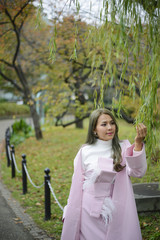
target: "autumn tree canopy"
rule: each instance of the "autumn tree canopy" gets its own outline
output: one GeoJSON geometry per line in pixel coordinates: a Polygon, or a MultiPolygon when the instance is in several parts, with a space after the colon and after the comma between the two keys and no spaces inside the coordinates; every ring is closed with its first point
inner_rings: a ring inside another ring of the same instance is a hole
{"type": "MultiPolygon", "coordinates": [[[[89,97],[88,96],[87,91],[91,91],[90,90],[92,83],[89,78],[91,71],[91,66],[90,59],[87,57],[89,52],[86,45],[85,40],[88,27],[86,23],[81,21],[80,19],[76,21],[73,16],[64,17],[57,25],[56,28],[57,35],[56,40],[56,46],[57,56],[52,64],[53,68],[49,75],[49,79],[48,84],[46,87],[49,92],[53,91],[53,94],[45,93],[53,98],[49,100],[53,101],[52,102],[52,108],[50,109],[50,113],[52,112],[55,117],[59,120],[67,113],[71,113],[75,116],[77,127],[82,127],[82,121],[80,121],[84,116],[88,115],[88,110],[89,106],[87,101],[89,97]],[[78,30],[76,37],[77,47],[76,49],[78,57],[78,61],[76,61],[74,57],[75,33],[75,23],[78,30]],[[87,93],[87,99],[85,98],[87,93]]],[[[57,123],[59,125],[58,120],[57,123]]],[[[92,106],[93,109],[93,103],[92,106]]]]}
{"type": "MultiPolygon", "coordinates": [[[[16,94],[19,94],[29,106],[34,125],[36,138],[41,140],[42,134],[38,114],[36,110],[36,101],[35,96],[33,90],[40,80],[42,75],[47,71],[48,65],[49,52],[47,44],[47,37],[49,32],[49,28],[47,26],[44,21],[41,25],[41,32],[36,30],[36,25],[37,11],[30,0],[25,0],[21,1],[17,0],[18,1],[1,1],[0,6],[0,23],[1,29],[0,46],[1,44],[0,53],[0,79],[4,86],[12,88],[16,91],[16,94]],[[43,36],[45,36],[45,42],[43,37],[43,36]]],[[[49,44],[49,38],[48,41],[49,44]]]]}

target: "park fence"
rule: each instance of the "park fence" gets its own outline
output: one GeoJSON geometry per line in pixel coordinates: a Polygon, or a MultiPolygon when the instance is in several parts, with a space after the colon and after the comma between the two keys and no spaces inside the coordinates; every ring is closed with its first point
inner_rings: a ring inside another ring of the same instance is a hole
{"type": "Polygon", "coordinates": [[[45,220],[50,220],[51,216],[51,194],[61,210],[63,211],[63,208],[59,202],[51,185],[51,176],[49,175],[50,171],[49,167],[44,170],[45,174],[44,178],[44,182],[40,185],[39,186],[35,185],[31,178],[27,168],[27,162],[26,155],[24,154],[22,154],[22,169],[20,170],[18,169],[15,156],[15,150],[14,145],[10,145],[11,130],[9,127],[6,129],[5,138],[5,145],[7,162],[7,166],[10,167],[11,165],[11,177],[14,178],[15,178],[16,174],[16,170],[22,177],[22,186],[23,194],[26,194],[27,192],[27,179],[28,179],[32,186],[37,189],[44,187],[44,202],[45,220]]]}

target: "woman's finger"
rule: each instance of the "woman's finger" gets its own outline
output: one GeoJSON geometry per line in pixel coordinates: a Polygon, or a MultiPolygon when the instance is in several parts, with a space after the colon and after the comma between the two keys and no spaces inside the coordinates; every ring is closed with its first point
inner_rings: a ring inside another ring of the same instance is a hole
{"type": "Polygon", "coordinates": [[[144,138],[145,137],[147,133],[147,129],[145,125],[143,123],[139,123],[141,124],[138,124],[136,128],[137,132],[137,137],[141,137],[144,138]]]}

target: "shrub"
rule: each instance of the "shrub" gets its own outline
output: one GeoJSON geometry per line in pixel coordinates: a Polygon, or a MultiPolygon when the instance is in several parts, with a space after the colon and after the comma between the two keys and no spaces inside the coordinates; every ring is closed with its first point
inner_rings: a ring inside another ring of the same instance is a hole
{"type": "Polygon", "coordinates": [[[13,125],[12,126],[13,134],[16,134],[22,132],[26,135],[31,131],[31,126],[26,123],[23,119],[18,120],[20,121],[15,121],[13,125]]]}
{"type": "Polygon", "coordinates": [[[29,107],[26,105],[17,105],[16,103],[4,102],[0,102],[0,115],[1,117],[12,116],[28,115],[30,114],[30,112],[29,107]]]}
{"type": "Polygon", "coordinates": [[[10,139],[12,144],[16,145],[22,142],[27,138],[33,135],[31,126],[26,123],[23,119],[18,120],[20,121],[15,121],[13,125],[12,126],[12,130],[13,130],[12,132],[11,139],[10,139]]]}

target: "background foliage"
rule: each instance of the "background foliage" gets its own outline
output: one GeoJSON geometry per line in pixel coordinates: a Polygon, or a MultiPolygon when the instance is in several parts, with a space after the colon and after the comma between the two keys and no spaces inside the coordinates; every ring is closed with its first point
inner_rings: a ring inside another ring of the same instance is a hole
{"type": "Polygon", "coordinates": [[[30,114],[30,112],[28,106],[24,105],[18,105],[15,103],[1,102],[0,105],[0,117],[8,117],[23,116],[21,115],[26,116],[24,115],[29,116],[30,114]]]}

